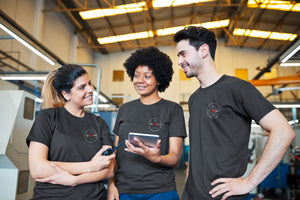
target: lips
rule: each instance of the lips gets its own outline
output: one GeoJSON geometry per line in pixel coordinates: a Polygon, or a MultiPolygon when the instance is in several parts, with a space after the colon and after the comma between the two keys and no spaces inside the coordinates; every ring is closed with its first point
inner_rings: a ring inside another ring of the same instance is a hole
{"type": "Polygon", "coordinates": [[[185,65],[182,65],[182,67],[185,73],[187,72],[189,66],[187,64],[183,64],[185,65]]]}
{"type": "Polygon", "coordinates": [[[84,98],[84,99],[91,100],[93,99],[93,95],[89,95],[85,97],[84,98]]]}
{"type": "Polygon", "coordinates": [[[147,87],[145,86],[137,86],[137,89],[139,90],[143,90],[147,87]]]}

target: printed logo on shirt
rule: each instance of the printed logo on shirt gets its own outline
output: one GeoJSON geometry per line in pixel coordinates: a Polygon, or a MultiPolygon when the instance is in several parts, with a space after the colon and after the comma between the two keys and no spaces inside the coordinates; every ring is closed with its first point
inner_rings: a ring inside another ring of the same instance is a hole
{"type": "Polygon", "coordinates": [[[210,103],[207,108],[207,114],[209,118],[218,118],[221,112],[220,106],[218,104],[214,103],[210,103]]]}
{"type": "Polygon", "coordinates": [[[152,131],[157,131],[162,127],[162,123],[160,119],[157,118],[153,118],[149,120],[148,124],[148,128],[152,131]]]}
{"type": "Polygon", "coordinates": [[[98,137],[98,136],[97,132],[93,129],[89,129],[84,132],[84,137],[85,141],[89,143],[93,143],[96,142],[96,141],[98,137]]]}

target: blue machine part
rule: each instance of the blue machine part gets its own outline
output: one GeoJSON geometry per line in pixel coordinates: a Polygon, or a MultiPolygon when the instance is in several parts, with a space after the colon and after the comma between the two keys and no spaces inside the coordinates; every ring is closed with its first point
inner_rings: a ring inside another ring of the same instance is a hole
{"type": "Polygon", "coordinates": [[[289,174],[289,165],[287,164],[280,164],[261,182],[260,187],[261,188],[273,188],[286,189],[287,187],[287,174],[289,174]]]}

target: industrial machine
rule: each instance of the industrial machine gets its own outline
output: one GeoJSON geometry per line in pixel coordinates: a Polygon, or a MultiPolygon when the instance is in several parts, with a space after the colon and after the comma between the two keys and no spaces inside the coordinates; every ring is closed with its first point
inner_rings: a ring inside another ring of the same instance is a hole
{"type": "Polygon", "coordinates": [[[0,199],[7,200],[14,200],[12,199],[23,200],[32,199],[33,188],[35,184],[29,173],[28,158],[28,148],[25,141],[35,118],[35,109],[36,107],[35,96],[20,90],[1,90],[0,93],[0,128],[1,126],[0,135],[0,199]]]}

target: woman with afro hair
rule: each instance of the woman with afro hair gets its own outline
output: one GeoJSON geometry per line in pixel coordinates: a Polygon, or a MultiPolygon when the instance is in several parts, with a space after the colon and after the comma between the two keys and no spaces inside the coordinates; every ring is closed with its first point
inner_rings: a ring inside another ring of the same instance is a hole
{"type": "Polygon", "coordinates": [[[151,200],[161,199],[168,200],[180,200],[176,190],[175,175],[173,168],[177,166],[180,161],[183,139],[186,135],[186,132],[182,107],[176,103],[159,97],[159,92],[164,92],[171,82],[173,73],[172,62],[168,56],[154,47],[149,47],[135,51],[124,63],[127,73],[133,82],[134,88],[140,96],[140,98],[129,102],[122,105],[119,109],[113,132],[115,133],[115,146],[126,140],[126,148],[118,150],[116,154],[116,169],[115,176],[109,181],[108,194],[108,200],[151,200]],[[136,138],[134,139],[138,146],[135,146],[127,140],[129,132],[143,133],[148,134],[159,135],[159,140],[154,147],[148,147],[141,141],[136,138]]]}

